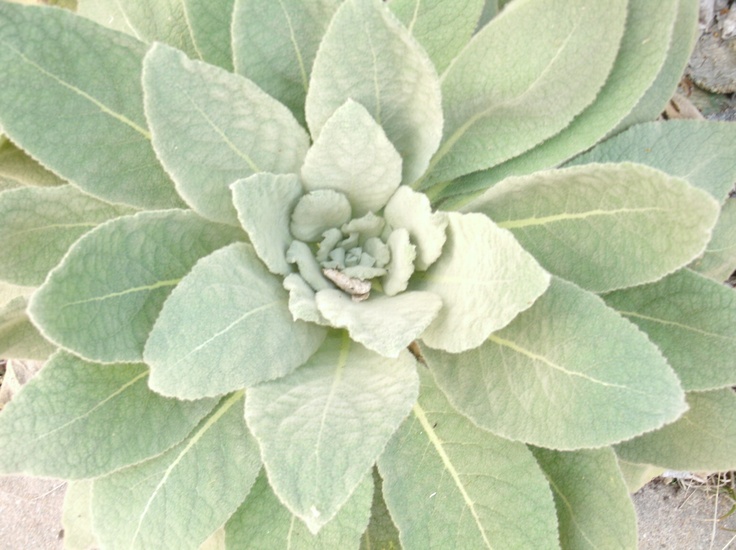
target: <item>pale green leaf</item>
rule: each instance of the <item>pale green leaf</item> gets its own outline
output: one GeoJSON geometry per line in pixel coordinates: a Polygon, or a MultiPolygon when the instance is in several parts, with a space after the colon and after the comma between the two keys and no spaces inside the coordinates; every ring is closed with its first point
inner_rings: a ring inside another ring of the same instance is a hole
{"type": "Polygon", "coordinates": [[[326,333],[321,327],[293,320],[288,307],[288,295],[282,286],[280,278],[268,272],[249,245],[242,243],[234,243],[200,260],[167,299],[145,346],[144,359],[151,367],[150,387],[160,393],[188,399],[221,394],[286,375],[304,363],[318,349],[326,333]]]}
{"type": "Polygon", "coordinates": [[[611,71],[623,35],[628,0],[618,0],[601,3],[584,0],[526,0],[503,11],[475,36],[443,76],[442,93],[445,122],[442,144],[430,163],[427,174],[420,184],[422,188],[501,163],[530,149],[564,129],[578,113],[594,101],[611,71]]]}
{"type": "Polygon", "coordinates": [[[619,467],[626,483],[630,494],[634,494],[645,485],[663,473],[665,469],[649,465],[630,462],[618,458],[619,467]]]}
{"type": "Polygon", "coordinates": [[[380,476],[376,467],[373,467],[373,473],[374,489],[370,520],[367,528],[361,538],[360,550],[370,550],[374,549],[389,550],[398,550],[401,546],[399,538],[399,533],[391,517],[383,496],[383,481],[380,476]]]}
{"type": "Polygon", "coordinates": [[[285,289],[289,292],[289,299],[288,306],[294,320],[300,320],[327,326],[330,325],[321,315],[317,307],[315,299],[315,291],[304,279],[300,274],[292,273],[284,278],[283,285],[285,289]]]}
{"type": "Polygon", "coordinates": [[[282,0],[276,1],[236,0],[233,16],[233,53],[236,72],[252,80],[264,90],[289,108],[301,123],[305,123],[304,108],[311,72],[318,46],[334,14],[342,0],[282,0]]]}
{"type": "Polygon", "coordinates": [[[411,243],[410,235],[407,229],[403,228],[398,228],[391,232],[386,242],[390,256],[390,261],[386,268],[388,273],[382,278],[381,282],[384,293],[388,296],[394,296],[404,291],[408,287],[409,281],[415,270],[416,250],[416,246],[411,243]]]}
{"type": "Polygon", "coordinates": [[[93,480],[87,480],[67,483],[63,506],[62,521],[65,550],[89,550],[100,547],[92,530],[92,522],[91,509],[93,480]]]}
{"type": "Polygon", "coordinates": [[[608,294],[603,297],[607,304],[629,320],[639,326],[660,349],[677,375],[685,391],[701,391],[736,385],[736,366],[733,361],[736,356],[736,290],[685,269],[677,272],[655,283],[622,290],[608,294]]]}
{"type": "Polygon", "coordinates": [[[0,217],[3,221],[3,230],[0,234],[0,256],[4,259],[0,265],[0,279],[20,285],[40,285],[53,267],[57,265],[71,245],[82,235],[106,220],[134,212],[132,208],[111,205],[82,193],[70,185],[51,187],[24,187],[0,194],[0,217]]]}
{"type": "Polygon", "coordinates": [[[480,429],[451,407],[426,370],[419,368],[421,383],[420,397],[411,414],[392,439],[377,464],[383,481],[383,494],[392,517],[399,530],[402,547],[406,550],[434,548],[558,548],[556,515],[550,489],[531,453],[525,445],[503,439],[480,429]]]}
{"type": "Polygon", "coordinates": [[[11,141],[7,140],[0,145],[0,190],[29,185],[36,186],[53,186],[65,183],[62,179],[46,169],[20,149],[14,146],[11,141]]]}
{"type": "Polygon", "coordinates": [[[332,331],[322,346],[305,365],[286,377],[249,388],[246,401],[245,415],[248,425],[259,442],[264,463],[273,490],[290,511],[304,522],[312,533],[316,533],[332,519],[365,477],[394,432],[407,415],[417,396],[418,384],[414,358],[406,350],[394,361],[378,355],[353,342],[341,331],[332,331]]]}
{"type": "Polygon", "coordinates": [[[312,534],[301,520],[290,513],[279,500],[270,488],[265,474],[262,472],[245,501],[226,524],[226,536],[227,548],[234,550],[279,550],[285,548],[311,550],[329,550],[357,548],[359,540],[368,523],[371,502],[372,484],[370,475],[366,475],[353,494],[333,519],[316,535],[312,534]]]}
{"type": "Polygon", "coordinates": [[[682,267],[704,251],[719,212],[718,203],[708,194],[682,180],[642,165],[624,163],[620,164],[592,164],[564,169],[540,172],[529,176],[510,178],[494,186],[465,209],[484,212],[501,227],[511,230],[522,246],[532,254],[545,269],[592,291],[603,292],[654,281],[682,267]]]}
{"type": "Polygon", "coordinates": [[[599,162],[604,163],[629,161],[644,164],[689,181],[693,185],[710,193],[720,202],[724,201],[736,180],[736,149],[733,145],[736,141],[736,125],[725,122],[686,120],[673,120],[664,122],[655,122],[637,125],[605,141],[588,152],[573,159],[568,165],[575,165],[599,162]]]}
{"type": "Polygon", "coordinates": [[[162,163],[171,175],[179,192],[191,207],[204,216],[217,222],[238,224],[229,189],[231,182],[258,172],[288,173],[298,171],[309,144],[309,138],[288,110],[245,78],[209,64],[190,60],[181,52],[156,42],[144,59],[143,82],[146,116],[151,127],[153,145],[162,163]]]}
{"type": "Polygon", "coordinates": [[[368,212],[376,213],[383,208],[401,183],[402,159],[382,129],[362,105],[349,99],[333,113],[323,126],[321,132],[307,153],[301,172],[304,186],[308,191],[327,188],[342,192],[350,199],[355,216],[362,216],[368,212]]]}
{"type": "Polygon", "coordinates": [[[19,296],[0,306],[0,357],[8,359],[9,358],[44,360],[57,348],[43,338],[36,328],[30,321],[26,312],[28,299],[24,296],[19,296]]]}
{"type": "Polygon", "coordinates": [[[113,0],[77,0],[78,4],[77,11],[78,14],[110,29],[130,35],[140,39],[135,30],[127,19],[124,12],[124,5],[113,0]]]}
{"type": "Polygon", "coordinates": [[[439,296],[428,292],[405,292],[391,297],[377,295],[359,303],[350,299],[346,293],[335,289],[327,289],[316,293],[316,301],[319,312],[330,322],[331,326],[347,328],[352,339],[381,355],[387,357],[396,358],[411,342],[420,337],[422,333],[437,315],[443,304],[439,296]]]}
{"type": "Polygon", "coordinates": [[[62,261],[33,296],[29,308],[29,314],[44,336],[58,345],[90,360],[104,362],[142,361],[143,346],[166,297],[198,259],[242,237],[242,232],[234,228],[208,222],[190,211],[169,210],[141,213],[105,222],[76,241],[62,261]]]}
{"type": "Polygon", "coordinates": [[[714,228],[712,237],[706,248],[704,254],[690,265],[692,269],[719,282],[724,282],[736,269],[736,199],[728,198],[722,207],[720,216],[714,228]]]}
{"type": "Polygon", "coordinates": [[[248,431],[242,416],[243,399],[242,391],[224,398],[209,416],[205,418],[186,440],[158,457],[94,481],[92,504],[94,529],[103,548],[196,548],[225,523],[245,499],[255,480],[260,468],[257,444],[248,431]]]}
{"type": "Polygon", "coordinates": [[[656,465],[664,468],[685,471],[726,471],[736,469],[736,393],[729,388],[707,392],[693,392],[687,394],[687,401],[690,408],[678,421],[656,431],[617,445],[615,449],[617,454],[625,460],[656,465]]]}
{"type": "Polygon", "coordinates": [[[411,184],[425,171],[441,139],[442,127],[442,113],[440,91],[437,74],[426,54],[407,31],[380,0],[346,0],[337,11],[321,43],[315,59],[306,101],[306,118],[313,137],[317,138],[326,122],[338,108],[350,99],[362,104],[381,127],[403,159],[403,184],[411,184]]]}
{"type": "Polygon", "coordinates": [[[291,214],[298,200],[304,192],[297,176],[292,174],[282,175],[259,173],[234,183],[230,187],[240,223],[246,231],[256,252],[272,273],[286,275],[293,271],[286,260],[286,251],[293,239],[289,230],[291,214]]]}
{"type": "Polygon", "coordinates": [[[141,461],[161,453],[183,440],[187,435],[216,404],[214,400],[187,402],[164,398],[150,391],[147,385],[148,368],[141,364],[121,364],[112,366],[86,362],[64,352],[58,352],[0,413],[0,470],[6,473],[19,472],[33,475],[77,479],[95,477],[141,461]]]}
{"type": "Polygon", "coordinates": [[[442,73],[467,43],[477,25],[484,8],[484,0],[455,0],[450,2],[443,0],[391,0],[388,5],[396,15],[427,52],[439,74],[442,73]]]}
{"type": "Polygon", "coordinates": [[[611,448],[562,452],[539,448],[531,448],[533,453],[552,487],[558,514],[561,547],[570,550],[596,550],[604,548],[636,549],[638,544],[637,529],[637,516],[625,482],[619,468],[615,454],[611,448]]]}
{"type": "Polygon", "coordinates": [[[686,409],[683,392],[677,378],[657,348],[633,325],[608,308],[600,298],[560,279],[554,279],[549,289],[528,311],[522,313],[506,328],[491,335],[482,347],[457,355],[423,348],[424,355],[438,383],[455,407],[479,426],[503,437],[553,449],[570,450],[608,445],[660,427],[677,419],[686,409]]]}
{"type": "Polygon", "coordinates": [[[520,312],[530,307],[549,285],[550,277],[518,243],[509,231],[501,229],[483,214],[470,214],[448,213],[447,241],[441,257],[427,272],[416,274],[410,288],[435,293],[442,299],[443,307],[438,317],[422,335],[422,341],[430,347],[456,353],[481,345],[491,333],[507,325],[520,312]]]}
{"type": "Polygon", "coordinates": [[[231,45],[231,29],[235,0],[219,0],[215,2],[208,0],[184,0],[184,11],[190,26],[191,36],[197,53],[203,61],[219,66],[228,71],[233,71],[233,57],[231,45]]]}
{"type": "Polygon", "coordinates": [[[316,189],[302,196],[294,208],[289,226],[291,233],[295,238],[310,242],[315,242],[320,240],[325,231],[342,225],[350,220],[352,209],[348,197],[341,192],[330,189],[316,189]]]}
{"type": "Polygon", "coordinates": [[[0,6],[0,64],[3,68],[3,84],[0,88],[0,126],[15,143],[50,170],[89,193],[104,200],[151,208],[177,207],[183,205],[167,175],[155,158],[144,116],[140,78],[145,45],[130,37],[104,28],[65,10],[16,5],[3,2],[0,6]]]}

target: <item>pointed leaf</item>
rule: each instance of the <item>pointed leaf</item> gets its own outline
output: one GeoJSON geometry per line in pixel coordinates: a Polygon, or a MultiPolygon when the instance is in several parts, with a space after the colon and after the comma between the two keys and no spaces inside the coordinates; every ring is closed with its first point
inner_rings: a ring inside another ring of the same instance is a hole
{"type": "Polygon", "coordinates": [[[506,328],[494,334],[479,348],[457,355],[423,348],[424,355],[438,383],[455,407],[479,426],[503,437],[555,449],[570,450],[608,445],[660,427],[677,419],[686,409],[683,392],[676,377],[656,347],[634,326],[606,306],[600,298],[564,281],[554,278],[550,289],[527,311],[521,314],[506,328]]]}
{"type": "Polygon", "coordinates": [[[244,243],[234,243],[200,260],[167,299],[146,343],[144,359],[151,367],[150,387],[160,393],[188,399],[221,394],[285,375],[304,363],[320,345],[324,337],[324,329],[311,324],[293,321],[288,306],[288,294],[282,287],[280,279],[270,274],[260,262],[250,246],[244,243]]]}
{"type": "Polygon", "coordinates": [[[510,178],[494,186],[466,208],[485,213],[501,227],[511,230],[520,243],[549,271],[592,291],[603,292],[654,281],[684,266],[704,251],[719,212],[718,204],[711,196],[681,180],[641,165],[624,163],[602,165],[594,164],[537,173],[526,177],[510,178]]]}
{"type": "Polygon", "coordinates": [[[118,548],[196,548],[224,523],[244,500],[255,480],[260,468],[260,462],[256,442],[249,433],[242,417],[242,391],[222,399],[213,412],[203,420],[187,439],[162,455],[139,465],[130,467],[95,481],[93,489],[93,507],[94,529],[103,547],[118,548]]]}
{"type": "Polygon", "coordinates": [[[729,197],[722,207],[718,222],[714,228],[712,237],[706,248],[703,256],[694,261],[690,266],[694,270],[706,276],[719,282],[725,281],[736,269],[736,199],[729,197]]]}
{"type": "Polygon", "coordinates": [[[731,388],[700,393],[696,392],[687,394],[687,401],[690,408],[678,421],[656,431],[617,445],[615,449],[617,454],[625,460],[656,465],[665,468],[686,471],[726,471],[736,468],[736,395],[731,388]]]}
{"type": "Polygon", "coordinates": [[[733,359],[736,354],[736,290],[711,280],[686,269],[677,272],[655,283],[622,290],[605,295],[604,299],[608,305],[641,328],[660,349],[676,373],[686,391],[701,391],[736,385],[736,370],[733,359]]]}
{"type": "Polygon", "coordinates": [[[427,272],[416,274],[413,289],[435,293],[442,298],[443,308],[437,318],[422,335],[423,342],[430,347],[456,353],[481,345],[491,333],[505,326],[520,312],[528,308],[549,286],[549,276],[517,242],[509,232],[498,227],[484,215],[448,213],[449,226],[442,256],[427,272]]]}
{"type": "Polygon", "coordinates": [[[333,327],[347,328],[351,338],[383,356],[395,358],[412,342],[420,336],[437,315],[442,307],[442,300],[436,295],[429,292],[405,292],[393,297],[377,296],[361,302],[352,301],[344,292],[334,289],[327,289],[316,293],[316,301],[319,311],[330,323],[333,327]]]}
{"type": "MultiPolygon", "coordinates": [[[[233,70],[233,58],[231,46],[231,30],[235,0],[220,0],[216,2],[209,0],[184,0],[184,11],[190,26],[190,30],[195,49],[199,57],[206,62],[229,71],[233,70]]],[[[169,42],[170,45],[176,45],[169,42]]]]}
{"type": "Polygon", "coordinates": [[[342,0],[281,0],[277,2],[266,2],[254,0],[236,0],[233,16],[233,46],[236,72],[249,78],[265,91],[289,108],[301,123],[305,122],[304,107],[312,68],[318,47],[330,21],[342,0]]]}
{"type": "Polygon", "coordinates": [[[11,358],[44,360],[55,351],[56,347],[41,336],[39,332],[31,322],[26,312],[28,301],[27,297],[16,297],[0,307],[0,357],[7,359],[11,358]]]}
{"type": "Polygon", "coordinates": [[[151,392],[147,385],[148,368],[140,364],[123,364],[112,366],[86,362],[64,352],[58,352],[5,408],[0,416],[0,469],[5,473],[22,472],[34,475],[78,479],[99,476],[159,454],[181,441],[217,403],[213,400],[185,402],[164,398],[151,392]]]}
{"type": "Polygon", "coordinates": [[[316,533],[332,519],[365,477],[393,433],[409,411],[417,396],[418,382],[413,356],[406,350],[395,360],[386,359],[349,340],[344,332],[332,331],[320,349],[305,365],[286,377],[250,388],[247,395],[245,414],[249,426],[258,440],[272,489],[291,512],[305,522],[312,533],[316,533]]]}
{"type": "Polygon", "coordinates": [[[266,475],[262,472],[245,501],[226,524],[226,539],[228,548],[265,550],[283,548],[313,550],[330,550],[348,548],[357,548],[358,542],[368,523],[372,488],[371,476],[367,475],[333,520],[328,523],[317,535],[312,534],[302,522],[288,511],[271,490],[266,475]]]}
{"type": "Polygon", "coordinates": [[[558,515],[561,547],[567,549],[636,548],[638,543],[636,513],[614,453],[611,448],[562,452],[539,448],[531,448],[532,452],[548,479],[553,491],[558,515]]]}
{"type": "Polygon", "coordinates": [[[183,53],[157,42],[149,51],[144,59],[143,82],[146,116],[151,127],[153,145],[161,161],[174,180],[178,191],[191,207],[205,217],[223,223],[238,224],[228,185],[234,181],[257,172],[289,173],[299,171],[310,140],[288,110],[245,78],[208,64],[189,60],[183,53]]]}
{"type": "Polygon", "coordinates": [[[619,467],[626,483],[630,494],[634,494],[645,485],[663,473],[666,469],[644,464],[640,464],[626,461],[622,459],[618,458],[619,467]]]}
{"type": "Polygon", "coordinates": [[[87,550],[100,546],[92,530],[91,506],[93,481],[91,480],[68,482],[64,498],[62,521],[64,540],[64,548],[68,550],[87,550]]]}
{"type": "Polygon", "coordinates": [[[0,254],[3,258],[0,268],[0,279],[22,285],[40,285],[53,267],[57,265],[71,245],[82,235],[108,219],[135,212],[132,208],[111,205],[82,193],[70,185],[48,187],[24,187],[0,194],[0,217],[3,221],[3,230],[0,234],[0,254]]]}
{"type": "Polygon", "coordinates": [[[480,429],[451,407],[426,370],[419,369],[421,381],[420,398],[409,417],[394,436],[378,462],[379,471],[383,479],[384,498],[393,519],[399,529],[402,546],[406,550],[434,548],[558,548],[555,510],[549,487],[532,455],[525,445],[500,438],[480,429]]]}
{"type": "Polygon", "coordinates": [[[317,189],[332,189],[344,193],[349,199],[356,218],[370,212],[376,213],[384,207],[401,183],[402,159],[381,128],[362,105],[349,99],[326,121],[319,136],[307,153],[301,173],[305,189],[309,191],[317,189]]]}
{"type": "Polygon", "coordinates": [[[20,149],[15,146],[8,140],[0,141],[0,190],[24,186],[54,186],[66,183],[60,178],[46,169],[20,149]]]}
{"type": "Polygon", "coordinates": [[[48,168],[85,191],[104,200],[151,208],[177,207],[183,205],[167,175],[156,160],[144,118],[140,81],[144,44],[132,38],[106,29],[64,10],[15,5],[4,2],[0,5],[0,64],[3,68],[3,84],[0,88],[0,126],[15,143],[48,168]],[[32,101],[28,100],[29,90],[35,90],[32,101]]]}
{"type": "Polygon", "coordinates": [[[603,4],[582,0],[530,0],[514,4],[514,9],[504,10],[476,35],[443,76],[442,93],[445,121],[442,145],[432,159],[422,187],[496,165],[528,150],[561,131],[586,107],[595,99],[612,68],[623,33],[628,0],[617,0],[603,4]],[[544,23],[540,24],[540,14],[544,14],[544,23]]]}
{"type": "Polygon", "coordinates": [[[376,467],[373,467],[373,473],[374,489],[370,520],[367,528],[361,538],[360,550],[370,550],[374,548],[389,549],[398,549],[401,547],[398,530],[391,517],[384,498],[382,489],[383,481],[380,476],[376,467]]]}
{"type": "Polygon", "coordinates": [[[240,230],[205,221],[190,211],[170,210],[144,213],[114,219],[99,226],[79,239],[30,300],[29,314],[44,336],[58,345],[92,361],[107,362],[141,361],[143,346],[164,301],[172,289],[200,258],[242,237],[240,230]]]}
{"type": "Polygon", "coordinates": [[[380,0],[346,0],[337,11],[321,43],[314,63],[306,103],[306,117],[313,138],[317,138],[326,122],[349,98],[363,105],[382,128],[403,159],[403,184],[413,183],[425,170],[440,141],[442,130],[442,111],[438,78],[430,61],[408,32],[395,18],[380,0]]]}
{"type": "Polygon", "coordinates": [[[484,0],[457,0],[450,2],[442,0],[393,0],[388,3],[391,10],[423,47],[427,52],[440,75],[468,42],[475,29],[484,7],[484,0]]]}

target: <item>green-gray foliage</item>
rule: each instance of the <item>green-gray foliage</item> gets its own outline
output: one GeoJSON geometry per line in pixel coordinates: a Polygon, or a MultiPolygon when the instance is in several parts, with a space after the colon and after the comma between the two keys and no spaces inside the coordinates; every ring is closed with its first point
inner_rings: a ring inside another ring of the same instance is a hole
{"type": "Polygon", "coordinates": [[[109,548],[198,548],[214,534],[226,548],[632,548],[636,543],[635,517],[626,489],[642,466],[698,470],[736,468],[736,369],[736,294],[722,283],[736,268],[736,208],[728,195],[736,178],[735,126],[722,122],[652,122],[673,90],[692,42],[696,0],[460,0],[290,0],[78,1],[78,12],[0,2],[0,253],[0,357],[49,359],[45,367],[0,413],[0,471],[71,479],[64,523],[73,545],[109,548]]]}

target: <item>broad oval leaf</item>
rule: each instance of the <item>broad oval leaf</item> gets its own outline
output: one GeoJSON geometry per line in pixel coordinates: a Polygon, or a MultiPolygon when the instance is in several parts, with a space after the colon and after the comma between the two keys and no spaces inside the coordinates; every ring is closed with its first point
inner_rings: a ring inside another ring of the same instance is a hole
{"type": "Polygon", "coordinates": [[[692,263],[689,267],[694,270],[718,282],[726,281],[736,269],[736,198],[728,198],[722,207],[718,221],[714,227],[712,237],[703,255],[692,263]]]}
{"type": "Polygon", "coordinates": [[[228,521],[225,527],[227,548],[263,550],[282,548],[312,550],[327,550],[357,548],[360,538],[368,523],[371,504],[372,483],[371,476],[367,475],[349,499],[336,515],[337,516],[315,535],[280,502],[270,487],[265,472],[262,471],[245,501],[228,521]]]}
{"type": "Polygon", "coordinates": [[[736,394],[732,388],[704,392],[687,393],[687,401],[690,408],[678,421],[655,431],[617,445],[614,450],[622,458],[628,461],[650,464],[680,471],[727,471],[736,468],[736,394]]]}
{"type": "Polygon", "coordinates": [[[0,6],[0,64],[3,68],[3,83],[0,89],[0,126],[13,141],[45,166],[83,190],[104,200],[149,208],[169,208],[183,205],[167,175],[155,158],[144,116],[140,81],[144,44],[130,37],[104,28],[64,10],[24,6],[3,2],[0,6]],[[32,102],[28,100],[29,89],[37,90],[32,102]]]}
{"type": "Polygon", "coordinates": [[[607,304],[642,329],[665,356],[680,380],[685,391],[702,391],[736,385],[736,366],[733,359],[736,355],[736,290],[684,269],[654,283],[614,292],[603,297],[607,304]]]}
{"type": "Polygon", "coordinates": [[[627,0],[618,0],[601,3],[588,0],[527,0],[504,10],[476,35],[454,61],[442,78],[442,94],[445,123],[442,143],[420,185],[423,189],[434,183],[448,181],[462,175],[496,165],[528,150],[561,131],[596,98],[611,70],[622,38],[627,12],[627,0]]]}
{"type": "Polygon", "coordinates": [[[421,387],[419,401],[414,407],[411,414],[391,440],[377,463],[383,481],[383,494],[390,513],[399,530],[402,547],[407,550],[434,548],[558,548],[556,515],[549,486],[532,455],[525,445],[503,439],[478,428],[451,406],[425,370],[420,368],[421,387]]]}
{"type": "Polygon", "coordinates": [[[16,284],[36,286],[42,283],[51,269],[58,264],[70,246],[83,234],[109,219],[134,212],[133,208],[111,205],[82,193],[70,185],[51,187],[27,187],[16,189],[0,194],[0,217],[3,221],[3,230],[0,234],[0,254],[3,258],[0,268],[0,279],[16,284]]]}
{"type": "Polygon", "coordinates": [[[566,549],[597,549],[606,548],[635,549],[638,545],[636,512],[613,450],[609,448],[562,452],[539,448],[531,449],[552,488],[558,514],[561,546],[566,549]]]}
{"type": "Polygon", "coordinates": [[[436,319],[421,336],[422,341],[430,347],[456,353],[481,345],[491,333],[505,326],[520,312],[530,307],[549,285],[549,276],[518,243],[509,232],[498,227],[484,215],[448,213],[447,239],[441,256],[426,272],[415,274],[411,290],[423,290],[439,295],[444,306],[436,319]]]}
{"type": "Polygon", "coordinates": [[[439,82],[436,72],[426,54],[380,0],[346,0],[336,12],[319,47],[312,71],[306,102],[306,117],[313,139],[317,138],[331,115],[350,98],[362,104],[382,128],[403,159],[403,184],[411,184],[425,171],[440,141],[442,130],[442,112],[439,82]]]}
{"type": "Polygon", "coordinates": [[[161,161],[171,175],[180,194],[195,211],[214,221],[236,225],[237,219],[229,188],[231,182],[258,172],[297,173],[309,145],[309,137],[286,108],[243,77],[205,63],[190,60],[181,52],[156,42],[144,59],[143,82],[146,116],[151,128],[153,146],[161,161]]]}
{"type": "Polygon", "coordinates": [[[341,331],[331,331],[321,348],[300,368],[286,377],[249,388],[246,401],[245,415],[248,425],[259,442],[264,463],[273,490],[290,511],[304,522],[312,533],[316,533],[335,516],[370,470],[391,436],[406,416],[417,397],[418,383],[414,358],[407,350],[394,360],[380,356],[353,342],[341,331]]]}
{"type": "Polygon", "coordinates": [[[245,499],[255,480],[261,466],[256,442],[248,431],[242,417],[243,393],[239,392],[223,398],[210,415],[203,419],[186,440],[156,458],[95,480],[93,488],[92,510],[94,530],[100,541],[102,547],[138,549],[149,548],[197,548],[215,531],[223,525],[245,499]]]}
{"type": "Polygon", "coordinates": [[[199,258],[244,236],[240,230],[206,221],[190,211],[170,210],[137,213],[105,222],[76,241],[62,261],[33,296],[29,306],[29,314],[44,336],[59,346],[89,360],[101,362],[133,362],[142,360],[143,346],[166,297],[199,258]]]}
{"type": "Polygon", "coordinates": [[[655,281],[685,265],[704,251],[719,213],[718,203],[707,193],[681,180],[642,165],[623,163],[619,164],[592,164],[565,169],[540,172],[526,177],[510,178],[494,186],[465,209],[485,213],[501,227],[511,230],[520,243],[550,272],[595,292],[603,292],[655,281]]]}
{"type": "Polygon", "coordinates": [[[479,348],[457,355],[423,348],[424,354],[437,382],[454,406],[479,426],[503,437],[553,449],[566,450],[598,447],[615,443],[658,428],[677,419],[686,409],[683,392],[677,378],[657,348],[632,324],[607,307],[600,298],[564,281],[554,278],[549,290],[528,310],[520,314],[508,327],[494,334],[479,348]]]}
{"type": "Polygon", "coordinates": [[[317,350],[325,336],[325,329],[312,324],[293,320],[288,307],[288,294],[282,286],[280,279],[267,271],[250,246],[244,243],[234,243],[200,260],[167,299],[145,346],[144,359],[151,367],[150,387],[155,391],[183,399],[190,399],[221,394],[285,375],[301,365],[317,350]]]}
{"type": "Polygon", "coordinates": [[[66,352],[57,352],[37,375],[4,408],[0,416],[0,471],[6,473],[19,472],[40,476],[80,479],[100,476],[160,454],[185,439],[189,433],[216,405],[215,399],[186,402],[165,398],[151,392],[147,387],[148,368],[141,364],[123,364],[112,366],[86,362],[66,352]]]}

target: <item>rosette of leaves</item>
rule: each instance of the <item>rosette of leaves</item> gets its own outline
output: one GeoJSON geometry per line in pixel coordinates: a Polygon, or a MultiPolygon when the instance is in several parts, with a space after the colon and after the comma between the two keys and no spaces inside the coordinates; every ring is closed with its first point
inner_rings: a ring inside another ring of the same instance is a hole
{"type": "Polygon", "coordinates": [[[698,4],[693,0],[535,0],[491,1],[267,0],[119,2],[79,0],[77,11],[0,3],[0,178],[2,313],[0,340],[4,357],[48,359],[47,365],[0,413],[0,470],[69,479],[64,527],[69,547],[140,548],[252,547],[561,548],[636,546],[636,525],[628,490],[648,467],[712,470],[736,467],[736,368],[736,299],[722,283],[736,267],[734,203],[727,198],[736,178],[735,127],[727,123],[653,122],[676,86],[694,40],[698,4]]]}

